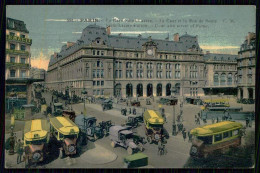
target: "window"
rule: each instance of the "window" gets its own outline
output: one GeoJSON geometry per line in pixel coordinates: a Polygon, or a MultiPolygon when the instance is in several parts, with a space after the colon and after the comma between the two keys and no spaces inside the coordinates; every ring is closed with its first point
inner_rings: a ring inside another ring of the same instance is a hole
{"type": "Polygon", "coordinates": [[[100,53],[100,51],[97,51],[97,55],[101,54],[100,53]]]}
{"type": "Polygon", "coordinates": [[[93,81],[93,86],[97,85],[96,84],[96,81],[93,81]]]}
{"type": "Polygon", "coordinates": [[[101,81],[101,86],[105,85],[104,84],[104,81],[101,81]]]}
{"type": "Polygon", "coordinates": [[[218,135],[214,135],[214,141],[217,142],[222,140],[222,134],[216,134],[218,135]]]}
{"type": "Polygon", "coordinates": [[[97,81],[97,86],[101,85],[100,84],[100,81],[97,81]]]}
{"type": "Polygon", "coordinates": [[[249,59],[248,65],[252,65],[252,59],[249,59]]]}
{"type": "Polygon", "coordinates": [[[223,139],[230,137],[229,136],[229,132],[224,132],[223,135],[223,139]]]}
{"type": "Polygon", "coordinates": [[[93,95],[96,95],[96,90],[93,90],[93,95]]]}
{"type": "Polygon", "coordinates": [[[252,82],[252,76],[250,76],[252,75],[248,76],[248,83],[251,84],[252,82]]]}
{"type": "Polygon", "coordinates": [[[93,78],[97,77],[96,76],[96,70],[93,70],[93,78]]]}
{"type": "Polygon", "coordinates": [[[25,64],[25,58],[21,58],[21,62],[19,62],[25,64]]]}
{"type": "Polygon", "coordinates": [[[10,44],[10,48],[11,50],[15,50],[15,44],[10,44]]]}
{"type": "Polygon", "coordinates": [[[104,51],[101,51],[101,55],[103,56],[104,55],[104,51]]]}
{"type": "Polygon", "coordinates": [[[25,45],[21,45],[21,50],[25,51],[26,48],[25,45]]]}
{"type": "Polygon", "coordinates": [[[97,90],[97,95],[101,94],[100,93],[100,90],[97,90]]]}
{"type": "Polygon", "coordinates": [[[10,70],[10,77],[15,77],[16,73],[16,71],[14,70],[10,70]]]}
{"type": "Polygon", "coordinates": [[[101,78],[105,77],[104,76],[104,70],[102,68],[101,73],[101,78]]]}
{"type": "Polygon", "coordinates": [[[104,95],[104,90],[101,90],[101,95],[104,95]]]}
{"type": "Polygon", "coordinates": [[[26,70],[21,70],[21,76],[22,78],[26,77],[26,70]]]}
{"type": "Polygon", "coordinates": [[[202,141],[203,141],[204,144],[212,144],[212,136],[199,136],[196,138],[202,141]]]}
{"type": "Polygon", "coordinates": [[[95,55],[95,50],[93,50],[93,55],[95,55]]]}
{"type": "Polygon", "coordinates": [[[21,34],[21,38],[25,38],[25,35],[21,34]]]}
{"type": "Polygon", "coordinates": [[[97,67],[100,67],[100,61],[97,61],[97,67]]]}
{"type": "Polygon", "coordinates": [[[11,63],[15,63],[15,57],[11,57],[10,60],[11,63]]]}
{"type": "Polygon", "coordinates": [[[100,70],[97,70],[97,78],[101,77],[100,76],[100,70]]]}

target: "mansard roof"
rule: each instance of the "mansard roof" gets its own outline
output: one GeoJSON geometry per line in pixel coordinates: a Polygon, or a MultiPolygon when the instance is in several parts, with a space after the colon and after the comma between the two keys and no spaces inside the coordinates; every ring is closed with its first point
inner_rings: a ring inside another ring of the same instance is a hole
{"type": "Polygon", "coordinates": [[[80,49],[81,47],[89,45],[97,39],[100,39],[104,45],[106,45],[109,47],[115,48],[132,49],[137,51],[141,51],[142,49],[142,45],[146,43],[147,42],[152,41],[156,44],[157,51],[163,51],[168,52],[166,51],[177,52],[187,52],[192,48],[199,52],[201,52],[202,51],[199,46],[197,39],[197,36],[193,36],[186,34],[180,37],[180,41],[173,41],[157,39],[148,38],[144,38],[141,36],[136,37],[124,36],[120,34],[116,35],[108,35],[106,31],[106,28],[96,25],[88,25],[83,31],[81,37],[77,42],[77,43],[70,47],[67,47],[67,45],[63,45],[61,49],[60,53],[58,53],[57,58],[51,57],[50,61],[49,66],[60,60],[64,58],[70,54],[80,49]]]}

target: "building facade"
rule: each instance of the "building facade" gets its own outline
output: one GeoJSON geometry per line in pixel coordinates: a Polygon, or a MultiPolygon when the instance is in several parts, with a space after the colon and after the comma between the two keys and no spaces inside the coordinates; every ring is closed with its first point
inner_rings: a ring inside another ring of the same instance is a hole
{"type": "MultiPolygon", "coordinates": [[[[214,73],[215,70],[210,71],[208,65],[214,67],[215,62],[209,60],[206,62],[203,52],[198,43],[198,36],[193,36],[186,34],[181,36],[177,33],[173,35],[173,39],[166,38],[162,40],[142,37],[142,35],[135,37],[129,37],[120,35],[111,35],[111,27],[106,28],[95,25],[89,25],[83,31],[80,39],[75,42],[69,42],[61,47],[61,51],[52,55],[49,63],[46,80],[47,87],[64,92],[69,89],[71,94],[74,93],[80,96],[84,87],[90,95],[103,95],[125,97],[129,97],[170,96],[174,87],[177,96],[204,96],[206,91],[212,83],[207,83],[209,73],[214,73]]],[[[226,72],[231,72],[234,78],[234,71],[222,69],[226,72]]],[[[231,60],[230,64],[235,68],[236,63],[231,60]]],[[[232,83],[231,87],[235,86],[232,83]]]]}
{"type": "Polygon", "coordinates": [[[207,74],[205,75],[207,79],[205,85],[205,90],[204,88],[205,93],[210,94],[214,94],[223,93],[229,95],[236,95],[237,93],[237,60],[238,56],[236,55],[224,54],[219,54],[211,53],[207,51],[204,57],[206,69],[205,73],[207,74]]]}
{"type": "Polygon", "coordinates": [[[16,103],[18,105],[20,100],[21,104],[25,104],[30,103],[31,98],[30,91],[30,59],[30,47],[32,43],[32,39],[29,38],[29,32],[26,27],[26,24],[22,21],[10,18],[7,18],[6,31],[6,66],[5,71],[6,85],[7,111],[9,107],[10,109],[10,104],[8,98],[11,97],[11,93],[15,92],[17,96],[18,100],[16,103]]]}
{"type": "Polygon", "coordinates": [[[240,50],[238,53],[238,59],[237,63],[238,71],[238,99],[255,99],[255,81],[256,61],[256,56],[255,52],[256,48],[256,34],[254,33],[249,32],[243,44],[241,45],[240,50]]]}
{"type": "Polygon", "coordinates": [[[30,71],[30,74],[31,78],[36,79],[40,79],[44,81],[45,81],[46,74],[46,70],[32,67],[30,71]]]}

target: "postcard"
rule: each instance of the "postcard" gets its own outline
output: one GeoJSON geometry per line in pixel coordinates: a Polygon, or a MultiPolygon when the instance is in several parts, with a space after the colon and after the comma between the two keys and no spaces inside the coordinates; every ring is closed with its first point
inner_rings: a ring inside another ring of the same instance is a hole
{"type": "Polygon", "coordinates": [[[51,5],[6,5],[6,35],[5,78],[6,82],[5,107],[5,169],[18,168],[62,168],[66,169],[77,168],[235,168],[255,168],[255,120],[256,20],[256,6],[186,6],[178,5],[160,6],[146,5],[141,6],[115,5],[51,5]]]}

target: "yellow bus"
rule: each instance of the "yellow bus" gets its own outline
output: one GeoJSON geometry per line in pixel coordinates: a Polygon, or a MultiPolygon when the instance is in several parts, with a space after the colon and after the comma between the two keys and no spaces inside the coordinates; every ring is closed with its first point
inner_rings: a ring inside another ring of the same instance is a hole
{"type": "Polygon", "coordinates": [[[190,151],[190,155],[194,157],[206,157],[210,154],[216,151],[220,151],[222,152],[230,148],[231,147],[236,147],[240,145],[241,145],[241,135],[240,131],[242,127],[243,127],[241,123],[236,122],[232,121],[224,121],[217,123],[200,127],[191,130],[192,140],[192,145],[190,151]]]}
{"type": "Polygon", "coordinates": [[[169,138],[169,134],[168,133],[163,126],[164,122],[164,119],[159,112],[152,110],[146,110],[143,117],[144,122],[145,126],[145,131],[147,136],[147,140],[149,143],[163,141],[165,136],[167,140],[169,138]]]}
{"type": "Polygon", "coordinates": [[[64,156],[66,155],[73,155],[79,152],[79,145],[77,145],[77,140],[79,133],[79,129],[77,125],[73,122],[67,118],[63,117],[52,117],[50,118],[50,122],[51,140],[57,141],[59,148],[61,148],[60,153],[60,158],[66,157],[64,156]]]}
{"type": "Polygon", "coordinates": [[[47,156],[48,150],[48,139],[49,129],[47,124],[47,120],[40,119],[37,119],[28,121],[25,122],[24,131],[24,141],[25,161],[25,167],[29,167],[32,163],[35,163],[43,161],[47,156]]]}

